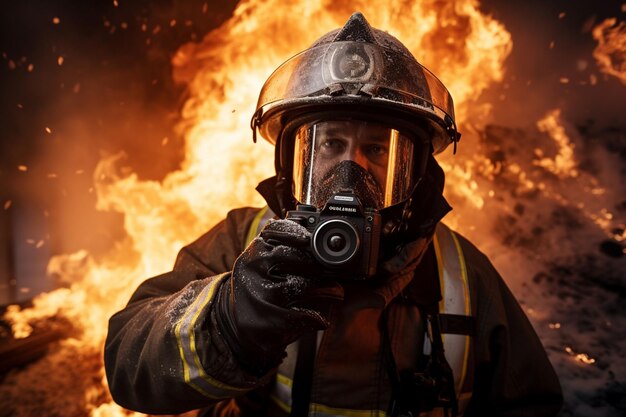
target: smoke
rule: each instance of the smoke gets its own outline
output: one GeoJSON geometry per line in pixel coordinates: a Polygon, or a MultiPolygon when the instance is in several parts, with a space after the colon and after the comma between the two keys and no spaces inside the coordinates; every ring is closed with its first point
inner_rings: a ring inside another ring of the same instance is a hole
{"type": "MultiPolygon", "coordinates": [[[[482,0],[481,9],[493,14],[511,32],[514,42],[512,53],[506,62],[506,72],[502,84],[494,86],[483,95],[483,99],[493,104],[492,116],[490,120],[503,125],[528,128],[552,109],[560,108],[565,119],[576,126],[592,125],[596,128],[614,127],[624,128],[624,121],[622,109],[626,102],[623,92],[623,86],[617,78],[605,73],[602,65],[594,56],[601,42],[593,31],[607,19],[615,21],[612,29],[617,35],[619,23],[624,21],[624,9],[620,2],[597,2],[589,0],[578,1],[575,6],[570,2],[560,0],[544,3],[539,8],[519,2],[510,2],[503,8],[494,0],[482,0]]],[[[623,60],[615,49],[620,44],[616,43],[614,47],[613,61],[618,67],[623,60]]]]}

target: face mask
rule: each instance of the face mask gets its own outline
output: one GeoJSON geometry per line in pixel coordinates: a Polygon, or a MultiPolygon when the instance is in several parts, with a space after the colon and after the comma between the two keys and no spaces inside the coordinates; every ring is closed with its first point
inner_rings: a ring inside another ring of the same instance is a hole
{"type": "Polygon", "coordinates": [[[383,206],[383,194],[381,188],[377,183],[373,175],[364,169],[358,164],[350,160],[344,160],[339,163],[323,174],[322,178],[315,182],[318,184],[313,193],[312,200],[317,207],[323,207],[332,195],[342,191],[349,190],[353,191],[364,207],[378,208],[383,206]]]}

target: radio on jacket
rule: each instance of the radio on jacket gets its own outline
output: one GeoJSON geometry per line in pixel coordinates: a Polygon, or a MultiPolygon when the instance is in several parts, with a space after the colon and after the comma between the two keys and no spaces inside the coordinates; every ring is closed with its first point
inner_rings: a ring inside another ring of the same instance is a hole
{"type": "Polygon", "coordinates": [[[325,272],[330,275],[352,280],[361,280],[369,278],[375,274],[378,257],[381,226],[380,214],[376,210],[369,208],[364,208],[357,197],[350,191],[344,191],[333,195],[320,211],[315,206],[302,204],[298,205],[296,210],[287,212],[286,218],[301,224],[312,233],[310,248],[314,257],[322,266],[325,272]]]}

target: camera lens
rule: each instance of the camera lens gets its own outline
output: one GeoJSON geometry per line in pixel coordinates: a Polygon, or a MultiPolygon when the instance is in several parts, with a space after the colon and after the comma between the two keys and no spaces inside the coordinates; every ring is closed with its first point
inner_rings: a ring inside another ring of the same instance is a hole
{"type": "Polygon", "coordinates": [[[340,219],[333,219],[320,223],[318,227],[314,230],[312,238],[312,245],[313,253],[317,260],[330,266],[343,264],[349,261],[355,254],[358,250],[360,242],[358,234],[354,227],[347,221],[340,219]]]}
{"type": "Polygon", "coordinates": [[[342,250],[345,246],[346,245],[346,241],[344,237],[342,235],[338,234],[334,234],[334,235],[329,236],[328,240],[327,245],[332,251],[338,252],[342,250]]]}

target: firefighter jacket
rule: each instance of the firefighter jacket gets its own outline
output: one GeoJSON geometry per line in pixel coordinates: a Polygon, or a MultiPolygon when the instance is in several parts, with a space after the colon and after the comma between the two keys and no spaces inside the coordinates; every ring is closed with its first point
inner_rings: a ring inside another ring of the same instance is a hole
{"type": "MultiPolygon", "coordinates": [[[[453,370],[460,414],[467,416],[555,416],[563,403],[560,385],[541,343],[519,305],[488,259],[464,238],[441,226],[418,263],[407,254],[399,255],[397,276],[380,285],[346,284],[344,301],[332,311],[330,328],[317,333],[315,358],[310,384],[309,416],[387,416],[394,386],[385,349],[386,344],[395,362],[394,371],[400,374],[418,370],[431,349],[426,333],[424,315],[434,305],[454,319],[465,316],[471,328],[455,325],[455,320],[441,321],[446,356],[453,370]],[[462,274],[465,284],[454,290],[455,280],[443,280],[446,274],[462,274]],[[455,268],[447,268],[446,258],[458,257],[455,268]]],[[[218,288],[230,279],[230,271],[236,258],[245,248],[247,237],[259,217],[259,209],[245,208],[231,211],[225,219],[206,234],[180,251],[172,271],[145,281],[135,292],[125,308],[111,317],[105,349],[105,367],[111,394],[117,403],[129,409],[151,414],[175,414],[201,408],[200,416],[288,416],[292,405],[293,378],[299,341],[289,345],[281,365],[264,375],[250,375],[240,366],[221,335],[213,307],[218,288]]],[[[408,394],[417,399],[421,394],[417,388],[408,394]]],[[[426,415],[442,415],[438,409],[426,415]]]]}

